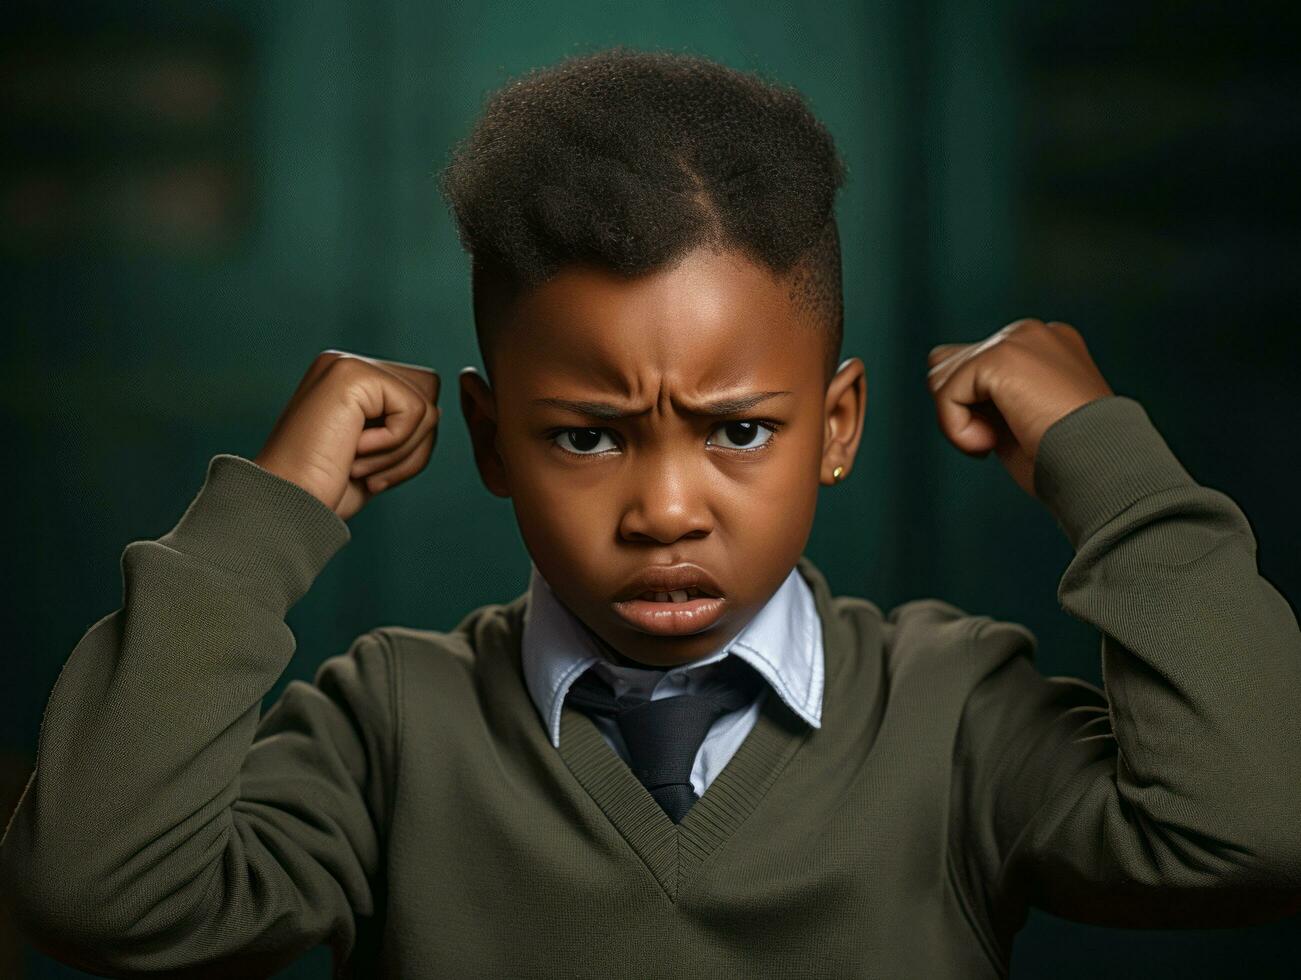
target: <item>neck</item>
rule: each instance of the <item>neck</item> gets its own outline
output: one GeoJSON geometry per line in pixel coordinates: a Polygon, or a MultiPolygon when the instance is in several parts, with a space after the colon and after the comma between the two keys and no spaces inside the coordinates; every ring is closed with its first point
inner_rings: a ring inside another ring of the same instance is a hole
{"type": "Polygon", "coordinates": [[[611,660],[618,665],[647,670],[664,670],[665,668],[659,665],[645,664],[627,657],[607,645],[605,649],[611,660]]]}
{"type": "Polygon", "coordinates": [[[666,670],[661,665],[645,664],[627,657],[622,654],[605,640],[584,624],[588,632],[593,638],[604,655],[613,663],[620,666],[646,670],[666,670]]]}

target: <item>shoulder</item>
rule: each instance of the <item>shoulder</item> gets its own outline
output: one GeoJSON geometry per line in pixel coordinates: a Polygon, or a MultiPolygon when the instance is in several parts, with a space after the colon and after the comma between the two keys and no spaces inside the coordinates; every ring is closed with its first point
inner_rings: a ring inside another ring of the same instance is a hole
{"type": "Polygon", "coordinates": [[[962,646],[974,630],[979,620],[989,618],[973,614],[958,606],[934,596],[909,600],[892,608],[886,616],[886,622],[891,633],[896,640],[907,641],[924,638],[936,643],[962,646]]]}
{"type": "Polygon", "coordinates": [[[921,670],[930,674],[949,673],[963,681],[963,686],[969,688],[1011,660],[1033,661],[1038,639],[1024,624],[973,612],[939,598],[927,597],[910,600],[892,608],[884,620],[883,627],[887,659],[896,670],[921,670]]]}
{"type": "Polygon", "coordinates": [[[456,625],[447,630],[425,629],[400,625],[388,625],[377,627],[366,634],[376,644],[386,648],[395,673],[408,676],[418,675],[426,680],[436,679],[444,684],[468,680],[517,645],[520,637],[526,596],[522,595],[509,601],[485,604],[466,613],[456,625]]]}
{"type": "Polygon", "coordinates": [[[895,606],[884,615],[879,605],[863,597],[833,591],[821,569],[806,556],[801,556],[798,565],[830,632],[829,641],[854,652],[861,661],[880,662],[883,670],[894,677],[913,672],[938,678],[947,672],[960,681],[978,679],[1012,658],[1032,659],[1037,640],[1027,627],[1016,622],[997,620],[985,614],[974,614],[950,602],[934,597],[915,598],[895,606]]]}

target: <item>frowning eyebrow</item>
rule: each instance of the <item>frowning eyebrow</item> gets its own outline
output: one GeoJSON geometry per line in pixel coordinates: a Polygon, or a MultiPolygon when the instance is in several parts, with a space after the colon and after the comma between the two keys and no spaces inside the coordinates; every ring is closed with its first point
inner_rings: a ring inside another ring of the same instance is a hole
{"type": "MultiPolygon", "coordinates": [[[[552,398],[534,398],[534,404],[545,404],[579,414],[604,420],[618,420],[649,414],[650,408],[632,410],[622,406],[606,402],[552,398]]],[[[783,395],[791,395],[792,391],[766,391],[704,403],[695,407],[683,406],[683,410],[687,415],[714,417],[730,415],[745,411],[766,400],[783,395]]]]}

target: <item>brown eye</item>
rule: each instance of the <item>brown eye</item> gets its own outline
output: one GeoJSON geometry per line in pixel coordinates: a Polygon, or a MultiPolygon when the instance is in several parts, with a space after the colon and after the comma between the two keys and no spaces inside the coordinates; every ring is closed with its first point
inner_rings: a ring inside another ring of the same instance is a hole
{"type": "Polygon", "coordinates": [[[596,455],[595,451],[600,444],[601,437],[607,435],[605,430],[593,428],[574,428],[564,430],[555,436],[555,443],[563,450],[579,455],[596,455]]]}
{"type": "Polygon", "coordinates": [[[717,431],[725,432],[728,438],[733,444],[724,448],[747,449],[754,449],[766,444],[773,434],[773,429],[757,421],[751,420],[741,420],[723,424],[717,431]]]}
{"type": "MultiPolygon", "coordinates": [[[[724,449],[751,450],[761,448],[771,439],[776,427],[754,420],[740,420],[722,424],[715,432],[723,432],[727,441],[721,444],[724,449]]],[[[601,439],[610,437],[608,431],[600,428],[570,428],[557,432],[552,441],[563,451],[576,455],[597,455],[616,447],[611,439],[610,445],[602,446],[601,439]]]]}

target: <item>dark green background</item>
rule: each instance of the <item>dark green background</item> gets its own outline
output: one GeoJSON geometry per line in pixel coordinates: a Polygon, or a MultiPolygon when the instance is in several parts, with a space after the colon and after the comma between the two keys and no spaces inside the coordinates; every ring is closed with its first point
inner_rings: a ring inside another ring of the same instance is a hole
{"type": "MultiPolygon", "coordinates": [[[[926,351],[939,342],[978,340],[1018,316],[1064,319],[1079,327],[1114,391],[1138,399],[1194,478],[1231,495],[1253,522],[1262,573],[1293,601],[1301,590],[1296,514],[1298,358],[1297,19],[1290,5],[932,0],[917,3],[589,2],[441,4],[329,0],[159,5],[116,2],[112,21],[85,5],[6,5],[0,16],[8,66],[35,49],[212,48],[236,96],[235,109],[187,137],[121,123],[113,77],[84,79],[101,115],[34,113],[4,88],[4,208],[27,207],[25,176],[47,170],[83,181],[210,161],[238,179],[213,235],[159,242],[109,223],[77,231],[5,231],[1,283],[6,309],[0,377],[8,444],[4,485],[10,494],[1,736],[7,808],[31,766],[44,705],[62,663],[91,624],[122,604],[120,556],[127,542],[163,535],[182,514],[218,451],[253,456],[312,357],[330,347],[437,367],[445,419],[429,469],[351,520],[353,539],[288,616],[300,649],[268,699],[380,623],[447,630],[469,609],[522,592],[529,565],[509,507],[477,483],[456,396],[456,371],[478,361],[470,317],[468,266],[432,178],[491,90],[522,70],[613,43],[693,51],[797,85],[836,137],[851,174],[838,206],[845,260],[846,354],[864,358],[870,383],[866,429],[852,479],[824,493],[808,552],[839,592],[868,596],[886,610],[914,596],[940,596],[969,610],[1026,623],[1039,638],[1039,669],[1100,682],[1098,633],[1058,608],[1054,589],[1073,552],[1047,512],[1015,486],[994,457],[972,461],[941,437],[924,381],[926,351]]],[[[1301,919],[1243,930],[1145,932],[1084,927],[1034,912],[1015,949],[1014,977],[1296,977],[1301,919]]],[[[20,946],[3,920],[8,945],[0,975],[82,976],[20,946]]],[[[282,977],[327,977],[329,956],[318,947],[282,977]]]]}

